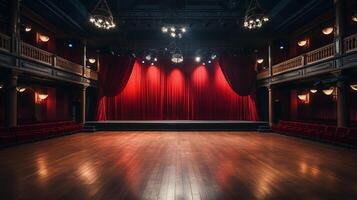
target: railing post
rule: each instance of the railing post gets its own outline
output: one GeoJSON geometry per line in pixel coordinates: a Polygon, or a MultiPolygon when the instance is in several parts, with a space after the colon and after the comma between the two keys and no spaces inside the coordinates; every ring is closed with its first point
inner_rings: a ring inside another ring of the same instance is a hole
{"type": "Polygon", "coordinates": [[[56,54],[53,54],[52,59],[52,66],[55,68],[57,65],[57,58],[56,54]]]}
{"type": "Polygon", "coordinates": [[[342,55],[344,50],[344,43],[343,39],[345,34],[345,17],[346,12],[345,8],[346,2],[345,0],[334,0],[335,12],[335,19],[336,17],[335,25],[334,38],[335,50],[336,54],[334,55],[338,56],[342,55]]]}

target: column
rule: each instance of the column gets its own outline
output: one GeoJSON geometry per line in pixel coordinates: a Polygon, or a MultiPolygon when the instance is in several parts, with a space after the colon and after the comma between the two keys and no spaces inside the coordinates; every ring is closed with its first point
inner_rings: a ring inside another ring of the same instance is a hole
{"type": "Polygon", "coordinates": [[[274,122],[273,104],[273,95],[272,86],[268,86],[268,99],[269,103],[268,107],[269,113],[269,125],[272,126],[274,122]]]}
{"type": "Polygon", "coordinates": [[[84,40],[82,41],[83,47],[83,74],[85,77],[85,73],[87,66],[87,44],[86,40],[84,40]]]}
{"type": "Polygon", "coordinates": [[[347,85],[346,81],[339,81],[338,80],[336,89],[337,91],[337,126],[340,127],[348,127],[349,119],[348,99],[348,83],[347,85]]]}
{"type": "Polygon", "coordinates": [[[346,12],[345,5],[346,5],[346,1],[344,0],[334,0],[335,12],[336,19],[335,24],[334,38],[335,46],[336,56],[343,54],[343,44],[344,44],[343,40],[345,33],[345,23],[346,15],[345,17],[346,12]]]}
{"type": "Polygon", "coordinates": [[[11,11],[10,22],[10,28],[12,40],[12,44],[11,51],[15,53],[19,53],[20,32],[20,0],[11,0],[9,1],[11,8],[10,6],[11,11]]]}
{"type": "Polygon", "coordinates": [[[97,72],[101,71],[100,70],[100,53],[98,50],[96,53],[96,62],[97,66],[96,69],[97,67],[97,72]]]}
{"type": "Polygon", "coordinates": [[[82,91],[81,94],[81,107],[80,122],[84,124],[86,119],[86,90],[87,86],[83,86],[81,90],[82,91]]]}
{"type": "Polygon", "coordinates": [[[268,49],[268,60],[269,74],[271,77],[273,75],[272,64],[272,55],[271,48],[271,44],[269,44],[268,49]]]}
{"type": "Polygon", "coordinates": [[[17,74],[13,73],[10,73],[5,83],[5,123],[6,127],[13,127],[17,126],[17,90],[16,90],[18,78],[17,74]]]}

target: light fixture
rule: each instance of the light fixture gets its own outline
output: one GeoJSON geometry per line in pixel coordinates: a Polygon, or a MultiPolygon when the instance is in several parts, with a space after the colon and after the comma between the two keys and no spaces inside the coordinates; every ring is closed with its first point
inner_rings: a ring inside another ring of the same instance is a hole
{"type": "Polygon", "coordinates": [[[334,92],[334,88],[332,87],[331,87],[327,89],[322,90],[324,91],[322,92],[326,95],[330,95],[334,92]]]}
{"type": "Polygon", "coordinates": [[[258,59],[257,58],[257,63],[260,64],[262,64],[264,61],[264,59],[260,59],[262,58],[258,59]]]}
{"type": "Polygon", "coordinates": [[[357,91],[357,84],[353,85],[350,85],[351,89],[355,91],[357,91]]]}
{"type": "Polygon", "coordinates": [[[154,63],[152,61],[151,66],[154,66],[154,63]]]}
{"type": "Polygon", "coordinates": [[[204,66],[207,64],[204,62],[201,64],[204,66]]]}
{"type": "Polygon", "coordinates": [[[298,41],[298,46],[303,47],[307,45],[307,39],[303,39],[303,40],[298,41]]]}
{"type": "Polygon", "coordinates": [[[248,29],[255,29],[260,28],[264,25],[263,24],[269,21],[269,19],[266,15],[265,12],[260,5],[258,1],[259,0],[251,0],[250,4],[248,8],[245,13],[244,22],[243,26],[248,29]]]}
{"type": "Polygon", "coordinates": [[[38,35],[39,39],[43,42],[48,42],[50,38],[49,37],[49,36],[38,33],[38,35]]]}
{"type": "Polygon", "coordinates": [[[213,62],[210,60],[208,60],[208,63],[211,64],[213,62]]]}
{"type": "Polygon", "coordinates": [[[112,29],[116,27],[112,13],[108,4],[106,0],[99,0],[93,10],[90,17],[89,21],[96,27],[100,29],[105,29],[107,30],[112,29]]]}
{"type": "Polygon", "coordinates": [[[212,61],[213,60],[217,58],[217,55],[216,54],[212,54],[211,57],[212,61]]]}
{"type": "Polygon", "coordinates": [[[197,56],[196,55],[195,60],[196,62],[200,62],[201,61],[201,57],[197,56]]]}
{"type": "Polygon", "coordinates": [[[72,45],[74,44],[70,43],[69,42],[68,47],[72,48],[74,46],[72,45]]]}
{"type": "Polygon", "coordinates": [[[317,93],[317,89],[310,89],[310,92],[313,93],[317,93]]]}
{"type": "Polygon", "coordinates": [[[172,52],[171,59],[172,62],[178,64],[178,63],[182,63],[184,59],[183,55],[180,48],[176,47],[172,52]]]}
{"type": "Polygon", "coordinates": [[[307,97],[307,94],[300,94],[299,96],[298,94],[298,98],[302,101],[306,101],[307,97]]]}
{"type": "Polygon", "coordinates": [[[25,28],[25,32],[30,32],[32,29],[32,27],[28,25],[26,25],[25,28]]]}
{"type": "Polygon", "coordinates": [[[145,62],[146,61],[142,60],[142,64],[145,64],[145,62]]]}
{"type": "Polygon", "coordinates": [[[284,46],[282,46],[278,47],[282,50],[284,49],[284,46]]]}
{"type": "Polygon", "coordinates": [[[156,62],[159,60],[155,57],[154,60],[156,62]]]}
{"type": "Polygon", "coordinates": [[[24,87],[16,87],[17,92],[18,92],[22,93],[26,91],[26,88],[24,87]]]}
{"type": "Polygon", "coordinates": [[[353,22],[357,22],[357,13],[356,13],[352,15],[352,20],[353,22]]]}
{"type": "Polygon", "coordinates": [[[48,94],[46,94],[38,93],[38,95],[39,99],[44,100],[48,97],[48,94]]]}
{"type": "Polygon", "coordinates": [[[149,61],[151,60],[151,55],[149,54],[145,56],[145,59],[149,61]]]}
{"type": "Polygon", "coordinates": [[[324,35],[328,35],[332,33],[334,29],[334,28],[330,26],[331,27],[325,27],[322,31],[322,32],[324,35]]]}
{"type": "Polygon", "coordinates": [[[0,89],[4,88],[3,87],[3,84],[0,84],[0,89]]]}
{"type": "Polygon", "coordinates": [[[96,59],[92,58],[90,58],[88,59],[89,63],[94,64],[96,61],[96,59]]]}
{"type": "Polygon", "coordinates": [[[170,25],[166,26],[163,26],[161,29],[162,32],[166,34],[166,33],[172,38],[182,38],[184,33],[188,32],[187,31],[187,28],[185,26],[179,25],[170,25]]]}

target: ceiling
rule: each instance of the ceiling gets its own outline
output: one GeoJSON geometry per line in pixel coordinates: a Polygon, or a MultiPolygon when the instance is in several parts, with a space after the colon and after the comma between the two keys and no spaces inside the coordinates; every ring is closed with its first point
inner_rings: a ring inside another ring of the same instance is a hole
{"type": "Polygon", "coordinates": [[[118,27],[112,31],[98,31],[91,26],[88,21],[91,12],[98,0],[22,0],[23,5],[48,20],[53,24],[68,32],[69,34],[88,38],[93,45],[102,46],[114,45],[129,48],[145,48],[170,44],[170,39],[161,33],[160,29],[163,24],[171,23],[176,24],[185,24],[188,28],[188,32],[179,43],[185,47],[206,46],[241,48],[260,45],[267,42],[272,36],[283,35],[290,32],[295,29],[300,27],[309,20],[320,15],[327,10],[333,10],[333,0],[260,0],[261,5],[266,11],[271,19],[267,26],[258,31],[249,31],[242,29],[242,22],[245,10],[250,2],[246,0],[107,0],[110,6],[118,27]]]}

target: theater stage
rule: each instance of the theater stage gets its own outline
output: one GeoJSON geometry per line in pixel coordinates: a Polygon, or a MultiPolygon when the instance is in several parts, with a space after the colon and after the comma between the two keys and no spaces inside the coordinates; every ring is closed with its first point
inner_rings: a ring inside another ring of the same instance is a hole
{"type": "Polygon", "coordinates": [[[154,130],[158,131],[173,130],[177,131],[198,130],[223,130],[246,131],[264,131],[269,130],[268,122],[256,121],[239,121],[207,120],[152,120],[146,121],[136,120],[134,121],[87,121],[85,125],[85,129],[89,131],[91,130],[104,131],[127,130],[154,130]]]}

